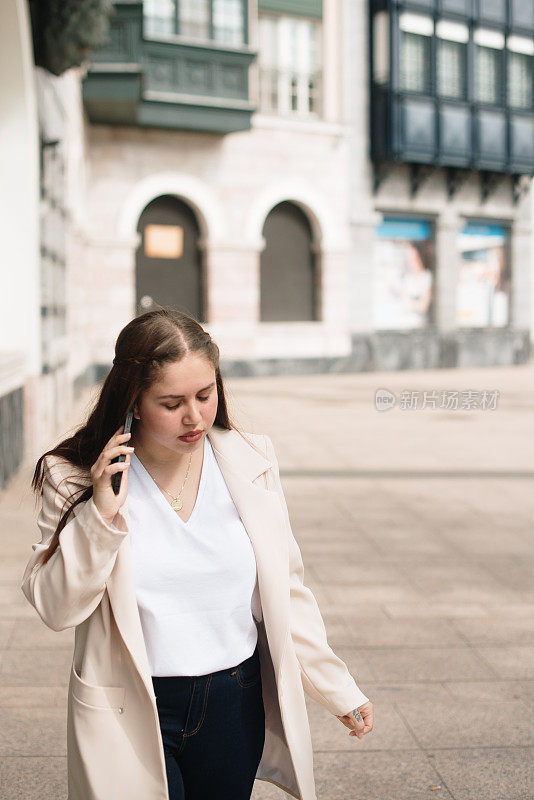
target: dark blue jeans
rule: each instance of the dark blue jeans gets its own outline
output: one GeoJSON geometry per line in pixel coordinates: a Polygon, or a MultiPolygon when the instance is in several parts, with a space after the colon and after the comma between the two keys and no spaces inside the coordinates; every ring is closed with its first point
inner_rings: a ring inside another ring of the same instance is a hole
{"type": "Polygon", "coordinates": [[[259,653],[258,646],[252,655],[236,666],[200,676],[152,676],[164,749],[170,800],[246,800],[250,800],[256,773],[262,755],[265,737],[265,715],[262,694],[259,653]]]}

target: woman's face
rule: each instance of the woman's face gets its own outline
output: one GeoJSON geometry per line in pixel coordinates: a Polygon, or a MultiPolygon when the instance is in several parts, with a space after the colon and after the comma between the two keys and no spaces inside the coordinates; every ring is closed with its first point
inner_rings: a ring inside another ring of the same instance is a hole
{"type": "Polygon", "coordinates": [[[134,416],[137,421],[135,431],[136,441],[154,452],[164,448],[178,453],[189,454],[203,446],[203,440],[214,422],[217,410],[218,396],[215,371],[211,363],[205,357],[189,353],[181,360],[166,366],[160,379],[143,394],[140,404],[134,407],[134,416]],[[198,430],[203,431],[199,440],[189,443],[179,439],[181,435],[198,430]]]}

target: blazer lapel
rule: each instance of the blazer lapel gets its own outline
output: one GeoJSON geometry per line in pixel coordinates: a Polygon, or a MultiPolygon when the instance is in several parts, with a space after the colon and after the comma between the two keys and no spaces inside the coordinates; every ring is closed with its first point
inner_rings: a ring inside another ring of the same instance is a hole
{"type": "MultiPolygon", "coordinates": [[[[252,544],[256,558],[262,613],[274,666],[277,675],[289,622],[288,552],[286,524],[280,499],[277,492],[253,482],[271,466],[271,462],[254,448],[235,430],[226,430],[212,426],[208,436],[223,477],[252,544]]],[[[126,536],[119,549],[114,568],[107,582],[108,594],[117,626],[150,695],[154,697],[151,675],[137,603],[131,562],[130,537],[126,536]]],[[[125,522],[129,523],[127,498],[121,509],[125,522]]]]}

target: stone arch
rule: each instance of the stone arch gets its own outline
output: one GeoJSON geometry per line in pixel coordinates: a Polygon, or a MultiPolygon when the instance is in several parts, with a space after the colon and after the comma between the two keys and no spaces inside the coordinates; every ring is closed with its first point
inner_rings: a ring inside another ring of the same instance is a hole
{"type": "Polygon", "coordinates": [[[163,172],[146,177],[136,184],[128,195],[121,209],[118,221],[118,234],[123,239],[137,239],[137,224],[144,209],[157,197],[167,195],[172,195],[186,203],[194,210],[200,226],[202,246],[206,247],[208,240],[211,244],[222,239],[225,233],[225,226],[219,204],[209,187],[195,177],[181,173],[169,172],[163,172]]]}
{"type": "Polygon", "coordinates": [[[344,224],[339,224],[320,196],[315,189],[307,184],[300,182],[287,181],[274,184],[265,188],[252,202],[245,221],[244,237],[246,242],[260,251],[264,246],[262,231],[266,219],[270,211],[281,202],[291,202],[301,208],[308,218],[312,227],[314,242],[322,249],[337,249],[341,247],[348,247],[344,224]]]}

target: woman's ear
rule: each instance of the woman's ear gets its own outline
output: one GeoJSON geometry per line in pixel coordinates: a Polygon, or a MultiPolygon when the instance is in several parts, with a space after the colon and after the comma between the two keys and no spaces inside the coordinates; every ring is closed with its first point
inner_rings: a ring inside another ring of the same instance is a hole
{"type": "Polygon", "coordinates": [[[140,417],[137,404],[134,404],[133,413],[134,411],[134,419],[139,419],[140,421],[140,417]]]}

